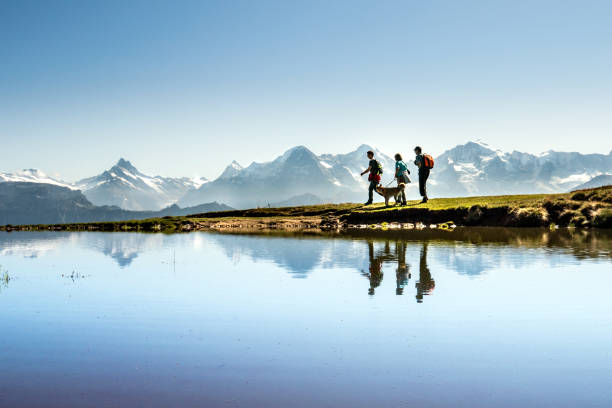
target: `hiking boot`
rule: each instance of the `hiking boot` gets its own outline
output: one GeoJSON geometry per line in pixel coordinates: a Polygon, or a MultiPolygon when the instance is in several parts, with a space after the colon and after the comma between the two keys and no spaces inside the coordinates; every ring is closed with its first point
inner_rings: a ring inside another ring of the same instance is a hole
{"type": "Polygon", "coordinates": [[[364,205],[371,205],[372,203],[372,201],[367,201],[369,202],[364,203],[364,205]]]}
{"type": "Polygon", "coordinates": [[[427,197],[423,197],[422,201],[420,202],[422,203],[426,203],[428,202],[428,198],[427,197]]]}

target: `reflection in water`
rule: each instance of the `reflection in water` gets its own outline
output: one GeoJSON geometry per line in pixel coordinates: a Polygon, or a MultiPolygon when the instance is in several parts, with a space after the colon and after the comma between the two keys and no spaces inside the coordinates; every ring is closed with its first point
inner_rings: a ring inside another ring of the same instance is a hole
{"type": "Polygon", "coordinates": [[[426,241],[425,241],[422,248],[420,253],[419,274],[419,281],[416,282],[415,286],[417,290],[416,298],[418,303],[422,303],[424,295],[429,295],[435,287],[435,282],[432,278],[432,276],[427,264],[427,251],[428,245],[426,241]]]}
{"type": "MultiPolygon", "coordinates": [[[[367,273],[362,270],[362,275],[369,279],[370,285],[368,292],[369,295],[375,295],[375,289],[379,286],[382,281],[383,277],[382,266],[382,257],[375,256],[374,248],[374,244],[372,241],[368,241],[369,266],[369,270],[367,273]]],[[[388,250],[388,244],[384,247],[388,250]]]]}
{"type": "MultiPolygon", "coordinates": [[[[427,262],[428,250],[434,249],[434,259],[460,274],[475,276],[497,268],[503,263],[518,267],[529,262],[530,252],[516,249],[550,249],[548,259],[552,266],[558,257],[567,254],[572,255],[576,260],[591,258],[612,258],[612,232],[603,230],[584,231],[529,229],[479,228],[460,228],[452,232],[429,230],[390,231],[382,232],[373,231],[353,232],[337,235],[304,235],[284,233],[272,234],[234,234],[194,233],[181,236],[162,234],[118,233],[92,232],[4,232],[0,234],[0,256],[15,255],[32,258],[48,253],[67,242],[77,247],[93,249],[111,258],[122,268],[128,268],[141,253],[157,251],[176,245],[176,240],[191,242],[194,246],[200,234],[206,234],[207,239],[217,244],[229,258],[238,261],[243,255],[251,259],[273,262],[297,278],[305,278],[316,268],[352,267],[369,263],[368,272],[363,274],[372,282],[369,292],[374,293],[383,278],[383,263],[397,262],[396,277],[396,294],[402,294],[410,274],[410,263],[406,259],[406,249],[427,242],[428,247],[422,248],[419,269],[419,281],[432,285],[427,276],[427,262]],[[489,247],[487,251],[481,251],[483,246],[489,247]]],[[[430,290],[421,285],[424,295],[430,290]]]]}
{"type": "Polygon", "coordinates": [[[375,248],[375,244],[373,239],[367,240],[369,265],[368,272],[362,270],[361,274],[369,280],[370,284],[368,291],[368,295],[375,295],[375,290],[382,282],[384,273],[382,269],[384,263],[397,262],[396,275],[396,287],[395,291],[396,295],[402,295],[410,277],[410,265],[406,263],[406,242],[399,240],[393,241],[393,252],[391,249],[391,241],[385,241],[383,248],[377,252],[375,248]]]}
{"type": "Polygon", "coordinates": [[[1,406],[99,407],[103,406],[190,407],[210,406],[293,407],[345,406],[354,408],[378,406],[496,407],[537,406],[574,407],[612,406],[610,393],[612,321],[608,289],[612,284],[610,234],[596,231],[581,233],[490,229],[444,233],[424,231],[395,234],[291,235],[80,233],[0,233],[0,265],[16,278],[0,288],[0,335],[1,406]],[[174,269],[176,249],[179,268],[174,269]],[[437,282],[436,296],[430,296],[437,282]]]}
{"type": "Polygon", "coordinates": [[[405,287],[410,279],[410,265],[406,263],[406,243],[403,241],[396,241],[397,256],[398,258],[396,273],[396,295],[402,295],[405,287]]]}
{"type": "MultiPolygon", "coordinates": [[[[384,276],[383,267],[385,263],[396,263],[396,282],[395,295],[404,295],[404,289],[408,282],[411,276],[410,271],[410,265],[406,260],[406,254],[407,244],[405,241],[395,240],[392,248],[392,241],[388,240],[384,241],[382,249],[376,251],[374,239],[367,239],[369,266],[368,273],[362,270],[361,274],[369,280],[370,285],[368,291],[369,296],[374,295],[376,288],[380,286],[384,276]]],[[[416,291],[416,298],[418,303],[422,303],[424,296],[431,294],[436,285],[427,263],[428,241],[424,241],[420,244],[419,267],[419,280],[415,283],[416,291]]]]}

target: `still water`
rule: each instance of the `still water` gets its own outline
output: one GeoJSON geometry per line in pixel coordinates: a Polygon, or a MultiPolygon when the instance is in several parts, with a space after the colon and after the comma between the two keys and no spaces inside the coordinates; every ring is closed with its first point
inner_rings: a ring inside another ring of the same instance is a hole
{"type": "Polygon", "coordinates": [[[416,231],[338,236],[281,235],[84,233],[22,232],[0,233],[0,368],[0,407],[537,407],[612,407],[612,234],[604,232],[484,229],[461,230],[453,232],[416,231]]]}

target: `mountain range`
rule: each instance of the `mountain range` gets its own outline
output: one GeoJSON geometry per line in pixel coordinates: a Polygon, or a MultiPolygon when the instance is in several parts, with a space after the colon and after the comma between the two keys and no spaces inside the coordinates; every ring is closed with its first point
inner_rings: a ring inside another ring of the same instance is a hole
{"type": "Polygon", "coordinates": [[[339,202],[363,199],[363,192],[367,187],[367,178],[359,175],[367,166],[366,151],[373,150],[378,160],[382,163],[386,173],[391,177],[394,162],[390,157],[367,145],[362,145],[352,152],[338,155],[326,154],[318,156],[304,146],[298,146],[290,149],[273,161],[265,163],[254,163],[244,168],[234,162],[227,167],[219,178],[189,192],[179,200],[179,205],[190,206],[214,196],[215,200],[240,208],[272,205],[272,203],[291,204],[312,204],[320,202],[339,202]]]}
{"type": "Polygon", "coordinates": [[[558,152],[550,150],[539,155],[515,151],[511,152],[503,152],[482,142],[468,142],[445,152],[436,159],[436,167],[431,173],[433,195],[446,196],[545,193],[566,192],[572,190],[602,174],[610,173],[612,169],[612,151],[607,154],[583,154],[575,152],[558,152]]]}
{"type": "MultiPolygon", "coordinates": [[[[109,169],[96,176],[85,178],[75,183],[68,183],[32,169],[15,174],[0,173],[0,184],[33,183],[59,187],[75,192],[80,191],[89,204],[95,206],[108,206],[131,211],[160,211],[172,205],[190,207],[212,202],[223,203],[235,208],[312,204],[331,202],[359,201],[366,199],[367,177],[359,175],[367,166],[366,152],[372,149],[384,168],[383,185],[393,181],[394,161],[392,157],[368,145],[362,145],[347,154],[316,154],[303,145],[292,148],[270,162],[254,162],[244,167],[235,161],[231,162],[217,178],[210,181],[203,178],[170,178],[143,174],[127,160],[121,159],[109,169]]],[[[429,183],[430,197],[500,194],[541,193],[565,192],[583,186],[609,185],[612,172],[612,154],[589,154],[550,151],[537,155],[518,151],[503,152],[480,141],[472,141],[452,148],[436,157],[429,183]]],[[[404,157],[415,182],[417,169],[412,163],[413,154],[404,151],[404,157]]],[[[407,195],[417,198],[416,182],[407,187],[407,195]]]]}
{"type": "Polygon", "coordinates": [[[132,211],[113,206],[97,206],[93,204],[78,190],[63,186],[47,183],[20,182],[0,182],[0,225],[13,224],[49,224],[79,222],[92,222],[129,220],[168,216],[177,216],[216,211],[232,210],[231,207],[213,202],[186,208],[181,208],[174,204],[159,211],[132,211]]]}

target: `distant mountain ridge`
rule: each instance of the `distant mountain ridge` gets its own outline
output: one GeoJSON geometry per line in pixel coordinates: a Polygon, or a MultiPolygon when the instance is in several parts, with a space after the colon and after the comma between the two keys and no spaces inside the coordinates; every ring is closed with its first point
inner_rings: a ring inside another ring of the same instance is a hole
{"type": "MultiPolygon", "coordinates": [[[[26,170],[16,174],[0,173],[0,183],[28,182],[49,184],[74,189],[80,189],[88,200],[94,205],[110,205],[132,210],[160,210],[174,204],[187,207],[213,201],[221,202],[236,208],[242,208],[273,205],[295,205],[331,202],[363,201],[366,197],[367,177],[359,175],[367,166],[366,152],[372,149],[384,168],[383,185],[392,182],[395,163],[392,157],[366,144],[346,154],[316,154],[304,146],[297,146],[288,150],[270,162],[254,162],[245,167],[233,160],[216,179],[169,178],[145,175],[125,159],[121,159],[108,170],[96,176],[83,179],[73,184],[49,176],[37,170],[26,170]]],[[[429,180],[430,197],[565,192],[578,187],[598,177],[612,174],[612,154],[587,154],[550,151],[538,155],[516,151],[504,152],[479,141],[473,141],[451,148],[435,158],[435,165],[429,180]]],[[[403,151],[405,161],[412,172],[412,183],[407,186],[407,195],[417,198],[416,168],[413,164],[413,153],[403,151]]]]}
{"type": "Polygon", "coordinates": [[[20,172],[16,173],[0,173],[0,183],[5,182],[25,182],[47,184],[55,185],[68,188],[73,190],[77,188],[71,184],[54,178],[37,169],[25,169],[20,172]]]}
{"type": "Polygon", "coordinates": [[[57,185],[45,183],[19,182],[5,182],[0,184],[0,225],[13,224],[55,224],[60,223],[114,221],[141,219],[166,216],[170,215],[175,216],[187,215],[206,212],[231,210],[232,208],[225,205],[213,202],[187,208],[181,208],[176,205],[157,211],[128,211],[115,206],[95,206],[80,191],[57,185]]]}
{"type": "Polygon", "coordinates": [[[546,193],[564,192],[603,173],[612,172],[612,154],[585,154],[550,151],[537,155],[515,151],[509,153],[494,149],[482,142],[470,142],[454,147],[436,158],[436,165],[431,174],[431,190],[434,195],[447,196],[546,193]]]}
{"type": "MultiPolygon", "coordinates": [[[[179,201],[179,205],[192,205],[208,197],[215,197],[216,200],[238,208],[265,206],[275,202],[286,202],[292,198],[301,196],[312,202],[318,198],[326,202],[334,202],[356,200],[363,195],[364,188],[367,188],[367,177],[359,175],[367,166],[366,151],[373,150],[391,179],[394,162],[389,156],[367,145],[361,145],[354,152],[336,155],[326,154],[318,156],[304,146],[299,146],[289,149],[273,161],[264,163],[254,163],[244,168],[235,162],[226,168],[219,178],[189,192],[179,201]]],[[[295,200],[289,201],[298,204],[295,200]]]]}
{"type": "Polygon", "coordinates": [[[197,188],[207,181],[206,179],[168,178],[157,176],[151,177],[140,172],[128,161],[122,158],[110,169],[96,176],[83,179],[75,183],[76,187],[81,190],[91,202],[97,205],[115,205],[127,210],[158,210],[176,203],[188,190],[197,188]]]}

